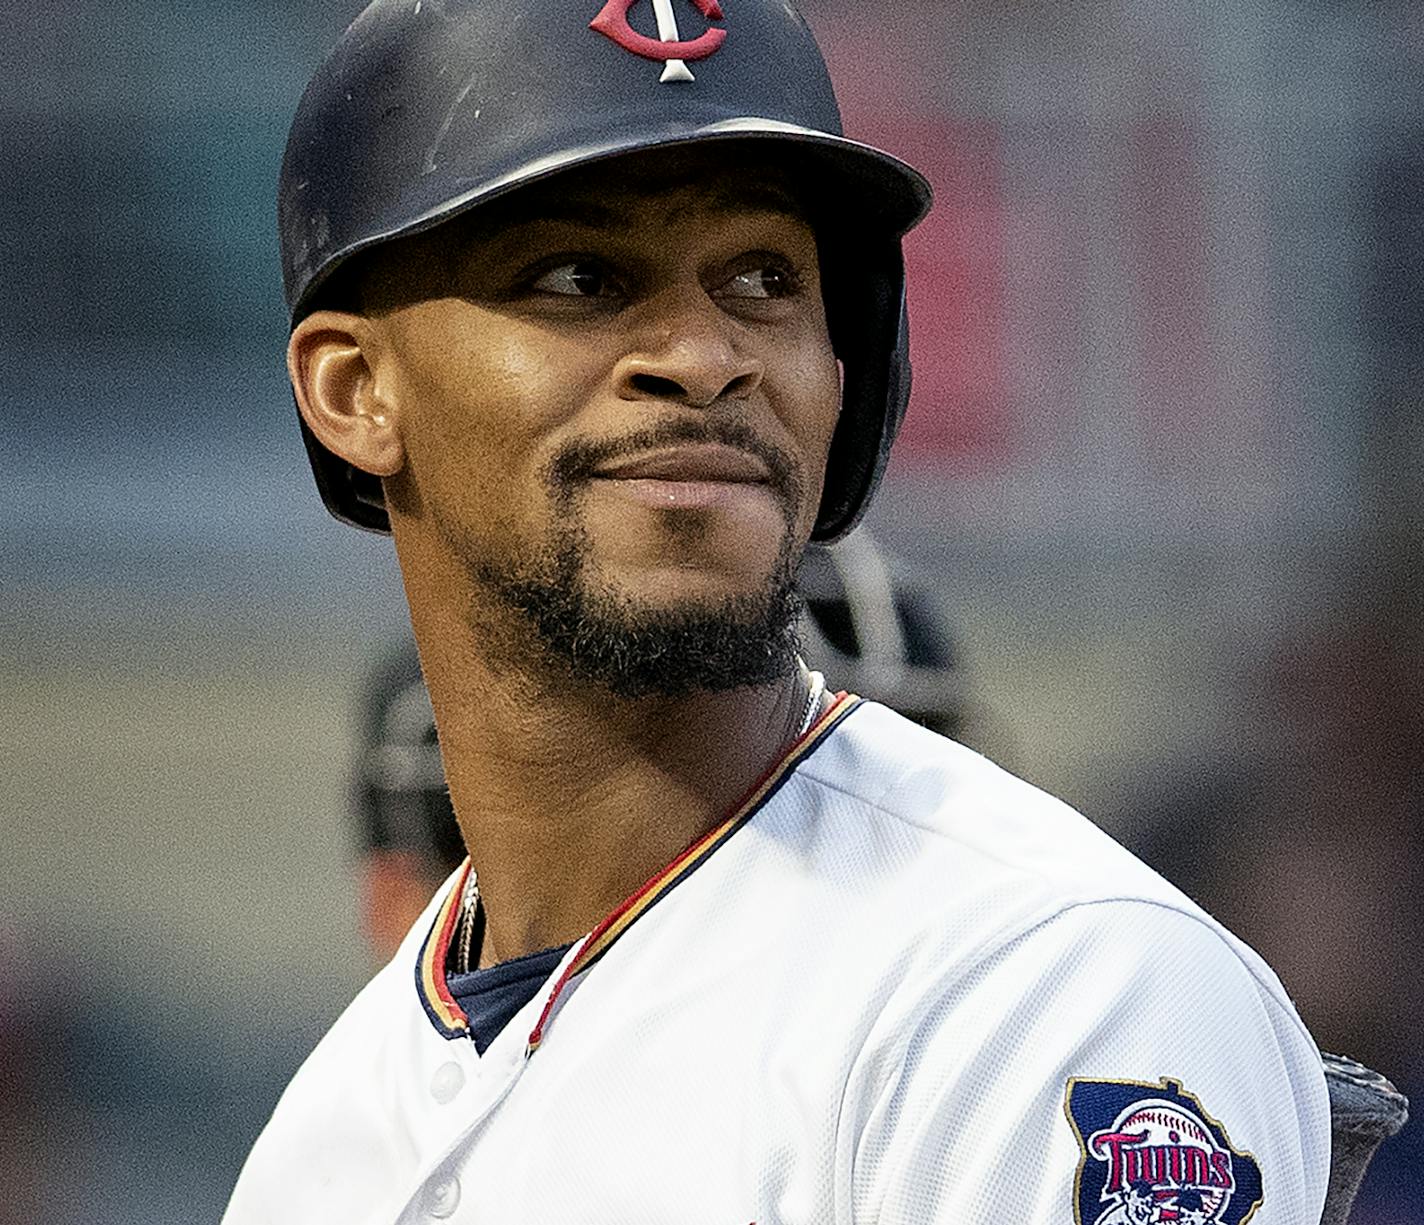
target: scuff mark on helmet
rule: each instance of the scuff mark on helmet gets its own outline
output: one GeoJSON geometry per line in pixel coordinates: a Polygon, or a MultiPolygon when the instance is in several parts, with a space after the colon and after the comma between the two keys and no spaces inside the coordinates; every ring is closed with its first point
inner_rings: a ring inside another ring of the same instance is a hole
{"type": "MultiPolygon", "coordinates": [[[[472,76],[466,83],[455,99],[444,118],[431,145],[427,150],[422,167],[422,174],[431,174],[438,170],[440,163],[438,159],[441,149],[459,111],[477,82],[477,77],[472,76]]],[[[474,112],[474,118],[478,118],[481,108],[474,112]]]]}

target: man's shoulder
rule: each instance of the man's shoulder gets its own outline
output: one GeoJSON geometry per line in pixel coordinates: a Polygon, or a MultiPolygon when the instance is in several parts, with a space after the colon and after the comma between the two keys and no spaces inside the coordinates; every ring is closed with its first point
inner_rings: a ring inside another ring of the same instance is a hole
{"type": "Polygon", "coordinates": [[[819,807],[857,816],[836,823],[844,837],[859,841],[872,861],[880,847],[896,857],[910,873],[926,872],[926,879],[1011,882],[1018,896],[1060,905],[1122,897],[1196,909],[1177,889],[1074,808],[961,744],[929,730],[874,702],[863,702],[843,725],[798,771],[820,793],[819,807]]]}
{"type": "Polygon", "coordinates": [[[1287,995],[1264,960],[1177,888],[1074,808],[962,745],[928,730],[879,705],[867,702],[801,768],[804,802],[781,819],[801,826],[806,843],[818,846],[820,871],[844,877],[840,902],[849,946],[919,968],[902,979],[900,990],[932,994],[1000,952],[1053,929],[1116,934],[1145,922],[1180,953],[1221,966],[1236,965],[1262,994],[1293,1015],[1287,995]]]}

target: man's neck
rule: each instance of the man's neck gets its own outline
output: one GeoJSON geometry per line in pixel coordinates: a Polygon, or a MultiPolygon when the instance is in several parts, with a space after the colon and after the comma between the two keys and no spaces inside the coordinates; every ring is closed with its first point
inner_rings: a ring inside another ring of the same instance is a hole
{"type": "Polygon", "coordinates": [[[671,698],[619,699],[598,686],[552,685],[520,674],[486,668],[465,642],[458,651],[442,636],[421,643],[452,799],[479,878],[486,916],[482,966],[578,939],[697,838],[721,822],[785,751],[799,730],[808,694],[798,672],[770,686],[671,698]]]}

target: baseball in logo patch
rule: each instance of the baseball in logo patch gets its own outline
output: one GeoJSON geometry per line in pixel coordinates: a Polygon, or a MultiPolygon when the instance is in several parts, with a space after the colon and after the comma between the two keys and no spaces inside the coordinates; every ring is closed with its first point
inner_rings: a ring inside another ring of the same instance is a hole
{"type": "Polygon", "coordinates": [[[1080,1147],[1081,1157],[1075,1182],[1074,1225],[1157,1225],[1160,1221],[1192,1225],[1246,1225],[1263,1200],[1262,1175],[1253,1155],[1233,1148],[1226,1131],[1179,1082],[1166,1079],[1156,1083],[1073,1078],[1068,1083],[1064,1107],[1080,1147]]]}

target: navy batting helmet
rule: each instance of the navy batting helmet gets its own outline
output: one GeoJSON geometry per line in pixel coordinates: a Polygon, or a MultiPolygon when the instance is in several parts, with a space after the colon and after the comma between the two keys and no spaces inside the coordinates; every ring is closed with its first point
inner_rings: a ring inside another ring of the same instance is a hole
{"type": "MultiPolygon", "coordinates": [[[[321,289],[350,257],[385,242],[425,231],[497,196],[568,169],[637,151],[711,142],[771,142],[806,177],[837,236],[821,256],[834,269],[825,295],[831,339],[843,369],[842,411],[833,440],[813,540],[832,541],[855,526],[882,474],[908,399],[910,379],[901,238],[929,209],[930,187],[920,174],[890,155],[846,138],[824,61],[807,26],[788,0],[714,0],[651,0],[652,14],[634,14],[635,0],[500,0],[375,0],[354,22],[307,86],[289,135],[279,188],[279,221],[285,288],[293,325],[320,303],[321,289]],[[657,37],[634,27],[652,16],[657,37]]],[[[326,450],[303,424],[305,441],[325,505],[341,520],[376,531],[390,530],[380,482],[326,450]]]]}

